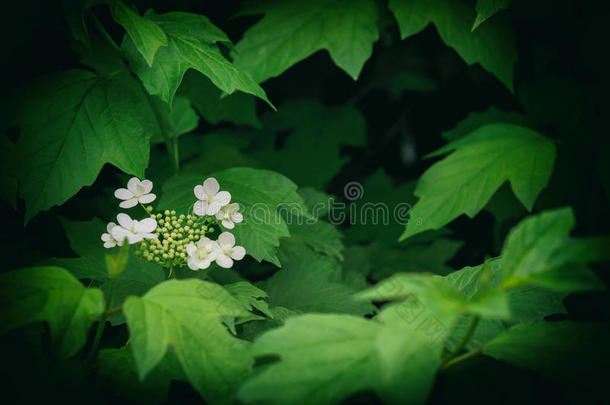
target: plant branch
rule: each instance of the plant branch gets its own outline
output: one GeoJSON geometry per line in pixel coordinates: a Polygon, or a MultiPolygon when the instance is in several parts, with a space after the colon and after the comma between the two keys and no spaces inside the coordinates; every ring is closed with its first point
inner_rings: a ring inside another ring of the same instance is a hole
{"type": "Polygon", "coordinates": [[[471,321],[465,334],[460,342],[456,346],[454,349],[447,357],[450,361],[460,353],[466,346],[469,342],[480,320],[480,318],[478,315],[473,317],[471,321]]]}
{"type": "Polygon", "coordinates": [[[452,366],[469,358],[479,354],[482,350],[479,348],[477,348],[455,357],[451,359],[446,362],[441,366],[441,370],[444,370],[452,366]]]}

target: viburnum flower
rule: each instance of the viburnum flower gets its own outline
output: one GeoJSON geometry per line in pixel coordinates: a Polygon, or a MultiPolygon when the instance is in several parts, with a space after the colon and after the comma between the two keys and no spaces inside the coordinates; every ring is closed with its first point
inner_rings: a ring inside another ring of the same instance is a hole
{"type": "Polygon", "coordinates": [[[235,223],[239,223],[243,221],[243,215],[238,212],[239,208],[239,204],[235,203],[231,203],[221,208],[217,214],[216,212],[216,219],[221,221],[223,226],[228,229],[234,229],[235,223]]]}
{"type": "Polygon", "coordinates": [[[195,271],[208,268],[213,261],[217,258],[220,248],[218,243],[206,237],[202,237],[196,244],[190,242],[186,247],[186,251],[189,257],[188,258],[187,263],[190,269],[195,271]]]}
{"type": "Polygon", "coordinates": [[[233,234],[229,232],[224,232],[219,235],[217,242],[219,247],[219,251],[217,256],[215,260],[218,265],[224,268],[231,268],[233,264],[233,260],[241,260],[245,256],[246,252],[245,248],[241,246],[235,246],[235,238],[233,234]]]}
{"type": "Polygon", "coordinates": [[[117,227],[117,223],[111,222],[107,224],[107,233],[103,233],[101,236],[101,239],[104,243],[103,247],[108,248],[112,248],[118,245],[118,246],[122,246],[123,245],[123,241],[119,241],[114,238],[111,233],[113,228],[117,227]]]}
{"type": "Polygon", "coordinates": [[[207,215],[214,215],[218,213],[221,208],[229,204],[232,195],[226,191],[219,191],[220,187],[218,181],[214,178],[208,178],[203,183],[203,185],[197,185],[194,189],[194,194],[198,200],[194,205],[194,213],[200,216],[207,215]]]}
{"type": "Polygon", "coordinates": [[[157,227],[157,223],[155,219],[151,218],[146,218],[140,221],[134,220],[128,215],[124,213],[117,214],[118,225],[114,226],[110,231],[111,236],[117,241],[123,243],[126,238],[129,244],[134,244],[140,242],[144,239],[153,239],[159,237],[153,233],[157,227]]]}
{"type": "Polygon", "coordinates": [[[132,177],[127,184],[127,188],[120,188],[115,191],[114,195],[117,199],[124,200],[118,205],[122,208],[131,208],[135,206],[139,203],[146,204],[153,202],[156,198],[155,194],[151,193],[153,186],[152,181],[146,179],[141,181],[136,177],[132,177]]]}

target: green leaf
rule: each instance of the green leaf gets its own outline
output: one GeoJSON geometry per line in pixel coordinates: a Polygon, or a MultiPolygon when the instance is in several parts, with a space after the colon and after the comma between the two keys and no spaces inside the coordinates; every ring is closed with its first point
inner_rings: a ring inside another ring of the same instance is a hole
{"type": "Polygon", "coordinates": [[[76,354],[80,351],[86,342],[89,330],[92,324],[104,312],[104,301],[102,292],[96,288],[86,288],[75,278],[62,268],[49,266],[25,268],[0,274],[0,303],[3,309],[0,315],[0,333],[5,333],[12,329],[35,322],[43,321],[49,324],[51,338],[60,356],[66,358],[76,354]]]}
{"type": "Polygon", "coordinates": [[[497,18],[480,27],[475,32],[471,32],[472,23],[475,18],[475,13],[467,4],[460,1],[448,0],[440,0],[433,2],[426,0],[389,0],[389,7],[398,22],[402,39],[418,33],[431,23],[435,25],[442,40],[449,46],[455,49],[465,62],[470,65],[478,63],[485,69],[494,75],[512,91],[514,67],[517,57],[515,41],[512,29],[508,23],[497,18]]]}
{"type": "Polygon", "coordinates": [[[241,92],[237,92],[223,97],[222,93],[208,78],[195,72],[187,72],[179,91],[180,94],[189,98],[196,109],[206,121],[213,125],[216,125],[222,122],[230,122],[237,125],[248,125],[255,128],[261,128],[261,123],[256,113],[256,101],[253,96],[241,92]]]}
{"type": "Polygon", "coordinates": [[[468,135],[434,152],[431,156],[435,156],[455,150],[452,154],[429,168],[421,177],[415,190],[415,195],[420,198],[411,211],[410,219],[400,240],[429,229],[439,229],[461,214],[465,214],[472,218],[484,207],[494,193],[508,179],[515,194],[527,209],[531,210],[538,195],[548,182],[553,168],[555,157],[555,147],[552,142],[530,129],[510,124],[491,124],[481,127],[468,135]]]}
{"type": "Polygon", "coordinates": [[[369,0],[341,0],[335,1],[313,0],[305,2],[297,0],[271,1],[255,5],[252,10],[247,10],[242,14],[266,14],[259,22],[246,31],[241,41],[236,45],[233,53],[236,65],[250,73],[255,80],[259,83],[278,75],[296,63],[323,49],[328,51],[333,62],[356,80],[365,62],[372,54],[373,43],[377,40],[379,35],[377,27],[378,11],[374,2],[369,0]]]}
{"type": "Polygon", "coordinates": [[[584,264],[597,259],[604,259],[610,246],[609,239],[601,239],[590,241],[592,245],[587,248],[587,241],[573,241],[569,239],[569,233],[574,225],[574,217],[571,208],[564,208],[529,217],[518,224],[511,232],[506,240],[502,251],[503,285],[507,288],[522,285],[532,284],[567,292],[600,288],[602,284],[584,264]]]}
{"type": "Polygon", "coordinates": [[[102,385],[111,392],[134,403],[161,403],[167,401],[170,385],[172,380],[186,381],[184,373],[174,354],[169,352],[155,368],[144,380],[140,380],[131,348],[128,344],[125,348],[119,349],[109,348],[100,350],[97,357],[99,375],[102,385]]]}
{"type": "Polygon", "coordinates": [[[337,174],[348,159],[340,156],[341,145],[350,145],[357,146],[364,145],[366,136],[366,125],[362,114],[351,105],[335,108],[330,108],[311,100],[289,101],[282,105],[278,113],[268,113],[263,118],[263,129],[251,149],[251,155],[267,168],[284,174],[295,182],[301,187],[310,186],[322,189],[337,174]],[[280,150],[276,150],[276,138],[287,131],[291,131],[280,150]]]}
{"type": "Polygon", "coordinates": [[[246,73],[238,68],[225,58],[220,51],[217,42],[230,44],[228,37],[204,16],[195,14],[180,12],[172,12],[158,15],[149,9],[144,17],[161,27],[168,39],[168,46],[159,48],[152,66],[148,65],[132,41],[126,36],[121,47],[130,62],[132,69],[138,76],[146,89],[150,94],[158,96],[170,105],[186,71],[191,68],[200,72],[206,76],[223,92],[230,94],[237,90],[254,95],[264,100],[273,107],[267,98],[263,89],[246,73]]]}
{"type": "MultiPolygon", "coordinates": [[[[99,219],[95,218],[90,221],[71,221],[63,219],[62,223],[72,249],[80,258],[53,258],[49,262],[67,268],[76,278],[90,280],[93,285],[100,288],[106,295],[111,294],[112,301],[107,304],[110,306],[120,306],[128,296],[143,294],[151,288],[166,279],[163,269],[157,264],[139,259],[131,252],[126,268],[112,281],[106,267],[105,255],[116,250],[105,249],[100,239],[101,234],[106,231],[106,227],[99,219]]],[[[116,312],[109,316],[108,320],[114,325],[125,322],[122,313],[116,312]]]]}
{"type": "Polygon", "coordinates": [[[356,291],[352,288],[342,283],[342,268],[337,260],[329,256],[319,255],[302,243],[287,239],[283,239],[279,253],[279,259],[282,264],[282,268],[266,281],[262,287],[269,295],[269,302],[272,307],[279,306],[302,312],[339,312],[362,315],[374,312],[374,308],[370,303],[354,300],[352,296],[356,291]]]}
{"type": "Polygon", "coordinates": [[[222,190],[226,190],[231,193],[233,202],[239,203],[245,220],[236,226],[232,231],[236,238],[238,244],[244,246],[248,254],[259,261],[266,260],[280,267],[277,255],[277,250],[280,238],[290,236],[287,226],[279,210],[287,209],[291,212],[307,213],[301,197],[297,193],[297,186],[287,178],[277,173],[271,171],[246,168],[234,168],[215,173],[198,175],[194,174],[182,174],[174,176],[163,185],[163,194],[159,204],[159,209],[172,209],[184,213],[189,211],[196,199],[193,193],[193,188],[207,177],[215,177],[218,181],[222,190]]]}
{"type": "Polygon", "coordinates": [[[22,133],[17,145],[17,152],[20,162],[18,176],[20,183],[20,194],[26,201],[26,222],[39,212],[66,201],[84,186],[92,184],[105,163],[110,163],[127,173],[142,178],[149,159],[149,138],[158,133],[158,127],[146,98],[134,79],[126,72],[106,78],[84,70],[72,70],[57,74],[47,79],[30,100],[20,119],[22,133]]]}
{"type": "Polygon", "coordinates": [[[477,14],[476,18],[472,27],[472,32],[476,29],[485,21],[500,10],[508,8],[512,0],[477,0],[476,9],[477,14]]]}
{"type": "Polygon", "coordinates": [[[268,303],[263,299],[268,297],[267,293],[246,281],[241,281],[224,285],[223,287],[245,306],[248,311],[255,309],[266,315],[268,318],[274,318],[274,316],[270,309],[268,303]]]}
{"type": "Polygon", "coordinates": [[[110,0],[109,4],[113,19],[125,29],[137,49],[142,55],[149,66],[152,66],[155,55],[159,47],[168,45],[168,41],[167,37],[161,28],[152,21],[141,16],[137,13],[118,0],[110,0]]]}
{"type": "Polygon", "coordinates": [[[374,322],[348,315],[322,314],[310,314],[289,318],[284,326],[266,333],[257,339],[252,349],[255,356],[276,355],[281,359],[262,370],[242,386],[238,395],[239,399],[247,403],[292,404],[334,404],[354,393],[374,388],[379,380],[377,375],[378,361],[373,346],[375,338],[381,326],[374,322]]]}
{"type": "Polygon", "coordinates": [[[292,239],[303,242],[313,249],[317,252],[333,256],[339,260],[343,260],[342,250],[344,246],[341,240],[343,236],[334,226],[327,222],[318,219],[312,220],[303,218],[301,222],[294,218],[288,221],[289,230],[292,239]]]}
{"type": "Polygon", "coordinates": [[[152,371],[163,358],[171,344],[188,380],[208,403],[230,403],[234,392],[250,370],[251,360],[247,352],[248,343],[232,336],[222,324],[221,317],[235,317],[248,315],[243,305],[222,287],[216,284],[195,279],[166,281],[155,287],[142,297],[129,297],[124,304],[124,310],[130,335],[130,342],[139,376],[142,380],[152,371]]]}
{"type": "Polygon", "coordinates": [[[555,322],[548,322],[543,321],[530,325],[517,325],[498,336],[483,347],[483,353],[517,366],[535,370],[553,376],[560,376],[573,378],[573,370],[599,370],[609,353],[606,342],[610,336],[606,325],[586,323],[575,323],[567,321],[555,322]]]}

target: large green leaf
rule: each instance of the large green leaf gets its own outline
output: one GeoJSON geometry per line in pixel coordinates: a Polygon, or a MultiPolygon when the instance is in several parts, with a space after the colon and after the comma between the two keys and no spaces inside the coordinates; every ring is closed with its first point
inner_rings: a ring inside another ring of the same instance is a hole
{"type": "MultiPolygon", "coordinates": [[[[80,279],[90,280],[91,285],[101,288],[110,300],[108,306],[120,306],[128,296],[143,294],[154,286],[165,280],[165,274],[161,267],[157,264],[140,259],[130,252],[129,262],[122,273],[112,280],[106,267],[105,255],[113,251],[103,247],[100,237],[102,233],[106,232],[106,227],[99,219],[95,218],[90,221],[77,221],[61,220],[72,249],[80,258],[55,258],[50,260],[51,263],[57,264],[67,269],[76,277],[80,279]]],[[[108,320],[114,325],[125,322],[122,313],[115,312],[109,316],[108,320]]]]}
{"type": "Polygon", "coordinates": [[[263,128],[251,150],[251,156],[258,160],[266,168],[277,171],[289,177],[301,187],[310,186],[323,189],[348,159],[340,156],[341,145],[364,146],[366,135],[366,124],[361,113],[351,105],[335,108],[330,108],[311,100],[298,100],[284,103],[280,108],[278,113],[268,113],[263,118],[263,128]],[[290,132],[281,149],[276,150],[276,138],[289,131],[290,132]]]}
{"type": "Polygon", "coordinates": [[[123,2],[116,0],[110,0],[109,3],[111,12],[113,17],[116,22],[122,25],[129,35],[135,46],[142,55],[149,66],[152,66],[155,55],[159,47],[168,45],[167,37],[161,28],[152,21],[143,17],[128,7],[123,2]]]}
{"type": "Polygon", "coordinates": [[[307,209],[303,204],[303,199],[297,194],[297,186],[287,178],[277,173],[271,171],[246,168],[233,168],[219,172],[199,175],[195,174],[182,174],[174,176],[163,185],[163,194],[159,204],[160,209],[174,209],[180,212],[185,213],[189,211],[196,199],[193,193],[193,188],[207,177],[215,177],[220,184],[221,189],[231,192],[233,202],[239,203],[245,220],[230,231],[235,235],[238,244],[246,248],[247,253],[259,261],[265,260],[280,266],[276,251],[279,245],[279,238],[290,236],[289,231],[280,211],[285,210],[302,214],[306,213],[307,209]]]}
{"type": "Polygon", "coordinates": [[[486,20],[494,14],[500,10],[508,8],[512,0],[477,0],[476,9],[477,15],[472,28],[473,31],[486,20]]]}
{"type": "Polygon", "coordinates": [[[515,194],[528,210],[531,210],[538,195],[548,182],[555,161],[555,146],[547,139],[531,129],[511,124],[490,124],[479,128],[470,134],[434,152],[431,156],[436,156],[455,150],[452,154],[428,169],[421,177],[415,190],[415,195],[420,198],[411,211],[410,219],[401,240],[428,229],[438,229],[463,213],[473,218],[485,205],[494,193],[508,179],[515,194]]]}
{"type": "Polygon", "coordinates": [[[269,78],[277,76],[299,61],[322,49],[326,49],[335,63],[356,81],[364,64],[371,55],[373,46],[379,35],[377,27],[378,11],[374,2],[370,0],[339,0],[335,1],[313,0],[305,2],[297,0],[280,0],[257,4],[250,10],[246,9],[245,14],[266,14],[261,20],[247,31],[234,50],[235,64],[249,72],[257,82],[262,82],[269,78]]]}
{"type": "Polygon", "coordinates": [[[376,335],[381,326],[374,322],[352,316],[331,314],[309,314],[288,319],[283,327],[271,331],[258,338],[253,347],[253,352],[256,356],[275,355],[279,356],[280,360],[261,371],[243,385],[239,392],[239,398],[248,403],[291,404],[334,404],[354,393],[374,388],[378,383],[378,361],[373,347],[376,335]]]}
{"type": "Polygon", "coordinates": [[[52,341],[61,357],[68,357],[78,353],[86,342],[90,326],[104,312],[104,301],[102,292],[96,288],[86,288],[75,278],[62,268],[50,267],[34,267],[15,270],[0,274],[0,304],[3,308],[0,314],[0,333],[4,333],[12,329],[34,322],[44,321],[48,322],[52,341]]]}
{"type": "Polygon", "coordinates": [[[342,282],[342,269],[339,263],[335,258],[318,254],[304,244],[288,239],[283,239],[279,253],[279,259],[283,267],[264,283],[263,288],[269,295],[269,303],[273,306],[280,306],[301,312],[341,312],[362,315],[373,312],[374,308],[370,303],[354,300],[352,296],[356,291],[342,282]]]}
{"type": "Polygon", "coordinates": [[[517,56],[516,48],[512,30],[508,23],[497,18],[480,27],[476,31],[471,32],[472,23],[475,19],[475,11],[464,2],[452,0],[439,0],[432,2],[428,0],[389,0],[389,7],[398,22],[402,39],[418,33],[431,23],[435,25],[443,41],[452,48],[469,64],[480,63],[482,67],[493,74],[512,91],[513,87],[513,74],[517,56]]]}
{"type": "Polygon", "coordinates": [[[149,160],[149,138],[159,131],[155,118],[144,94],[134,79],[126,71],[110,77],[102,77],[86,70],[72,70],[57,74],[45,80],[44,85],[33,95],[20,118],[22,134],[17,145],[17,152],[20,162],[19,168],[20,194],[26,201],[26,222],[38,212],[64,202],[84,186],[92,184],[104,164],[110,162],[126,173],[142,177],[149,160]]]}
{"type": "Polygon", "coordinates": [[[180,12],[173,12],[157,15],[149,9],[144,17],[155,23],[161,28],[168,38],[168,45],[160,48],[157,52],[153,65],[149,66],[130,38],[126,36],[121,47],[130,61],[132,69],[138,76],[150,94],[156,95],[170,105],[186,71],[191,68],[196,70],[207,76],[219,89],[228,94],[232,93],[237,90],[254,95],[268,102],[264,90],[246,73],[235,66],[221,54],[217,42],[230,43],[227,36],[204,16],[195,14],[180,12]]]}
{"type": "Polygon", "coordinates": [[[524,115],[514,112],[500,110],[494,107],[492,107],[482,112],[472,112],[464,119],[458,123],[455,127],[450,130],[443,132],[442,136],[449,141],[455,141],[467,135],[485,125],[496,123],[508,123],[528,127],[533,127],[533,123],[524,115]]]}
{"type": "Polygon", "coordinates": [[[195,279],[167,281],[155,287],[142,297],[129,297],[124,304],[124,310],[130,335],[130,343],[139,375],[141,379],[150,373],[164,357],[171,344],[185,374],[196,390],[210,403],[230,403],[236,389],[249,372],[252,361],[247,351],[248,342],[233,337],[221,322],[221,317],[233,317],[244,316],[248,314],[243,305],[222,287],[216,284],[195,279]]]}

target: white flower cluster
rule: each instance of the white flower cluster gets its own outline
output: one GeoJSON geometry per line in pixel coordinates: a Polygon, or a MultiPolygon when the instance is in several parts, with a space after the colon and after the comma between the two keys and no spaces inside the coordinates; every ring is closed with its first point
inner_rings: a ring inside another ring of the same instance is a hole
{"type": "Polygon", "coordinates": [[[235,236],[227,231],[220,233],[216,241],[210,239],[206,233],[213,233],[215,229],[209,225],[216,220],[228,229],[233,229],[236,224],[244,220],[237,203],[230,203],[231,195],[228,191],[220,191],[220,186],[216,178],[209,178],[193,189],[197,200],[193,207],[194,215],[176,215],[175,211],[166,210],[162,213],[152,213],[152,207],[142,205],[155,201],[156,197],[152,192],[153,184],[151,180],[141,180],[135,177],[129,180],[126,188],[121,188],[115,191],[114,196],[123,201],[118,205],[123,208],[132,208],[139,204],[144,208],[149,217],[138,221],[123,212],[117,215],[117,223],[111,222],[107,225],[107,232],[101,236],[105,248],[110,248],[126,244],[140,244],[138,254],[148,260],[156,262],[168,268],[186,266],[195,271],[208,268],[213,261],[223,268],[231,268],[234,260],[240,260],[247,254],[244,247],[235,245],[235,236]]]}

